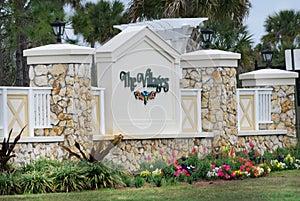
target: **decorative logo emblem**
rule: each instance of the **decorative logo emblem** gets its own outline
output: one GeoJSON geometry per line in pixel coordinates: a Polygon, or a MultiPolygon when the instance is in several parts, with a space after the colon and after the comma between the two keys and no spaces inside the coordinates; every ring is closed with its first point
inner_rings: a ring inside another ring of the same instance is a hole
{"type": "Polygon", "coordinates": [[[148,100],[154,99],[156,95],[156,92],[154,91],[148,92],[150,91],[146,91],[138,92],[140,91],[135,91],[134,94],[135,98],[140,100],[144,101],[144,105],[146,105],[148,102],[148,100]]]}
{"type": "Polygon", "coordinates": [[[119,76],[121,81],[124,82],[124,87],[127,88],[127,86],[134,95],[137,100],[141,100],[144,101],[144,105],[147,105],[148,101],[155,98],[157,93],[163,92],[167,93],[169,90],[169,78],[161,76],[162,75],[154,76],[153,73],[149,67],[145,72],[146,73],[136,73],[138,74],[132,76],[130,72],[122,71],[121,71],[119,76]],[[137,87],[144,88],[154,88],[156,89],[152,91],[148,91],[141,89],[144,91],[135,91],[136,86],[137,87]]]}

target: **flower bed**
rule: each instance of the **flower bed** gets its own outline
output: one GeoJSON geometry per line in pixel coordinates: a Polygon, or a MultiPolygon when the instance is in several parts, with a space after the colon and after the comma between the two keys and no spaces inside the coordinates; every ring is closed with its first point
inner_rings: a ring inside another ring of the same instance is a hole
{"type": "Polygon", "coordinates": [[[277,171],[291,169],[300,169],[299,150],[299,146],[291,149],[279,149],[273,153],[269,153],[267,152],[262,155],[256,149],[251,141],[248,145],[249,149],[241,152],[235,152],[233,148],[228,145],[221,148],[220,153],[209,153],[200,159],[198,156],[198,152],[195,147],[188,157],[182,157],[178,159],[175,159],[164,168],[155,168],[155,162],[148,162],[148,166],[144,164],[139,176],[146,179],[147,182],[153,182],[153,176],[158,177],[157,175],[161,174],[162,179],[164,179],[166,183],[179,182],[183,181],[191,183],[200,179],[211,180],[221,179],[226,180],[251,178],[265,176],[272,171],[277,171]],[[144,167],[151,167],[150,170],[144,167]]]}
{"type": "Polygon", "coordinates": [[[159,151],[160,157],[152,161],[149,160],[140,164],[140,171],[134,175],[127,172],[120,166],[106,161],[104,164],[99,162],[89,163],[86,161],[72,161],[68,160],[60,162],[43,159],[25,165],[19,168],[9,168],[9,171],[0,172],[0,194],[4,195],[9,194],[38,193],[61,192],[66,192],[86,190],[95,190],[108,187],[141,187],[147,183],[159,187],[164,184],[168,185],[178,182],[186,182],[190,183],[201,180],[232,180],[265,176],[272,171],[278,171],[290,169],[300,169],[300,146],[289,149],[279,149],[273,153],[268,153],[260,154],[255,148],[252,143],[248,143],[249,149],[241,152],[235,152],[233,148],[229,146],[222,147],[220,153],[209,153],[199,158],[198,151],[195,147],[188,156],[177,158],[174,151],[169,158],[164,155],[164,151],[159,151]]]}

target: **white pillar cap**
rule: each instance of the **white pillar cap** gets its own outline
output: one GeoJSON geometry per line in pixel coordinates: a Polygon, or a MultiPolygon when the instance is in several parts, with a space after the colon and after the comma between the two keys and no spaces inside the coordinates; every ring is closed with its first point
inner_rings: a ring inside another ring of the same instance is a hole
{"type": "Polygon", "coordinates": [[[24,50],[24,54],[27,58],[27,64],[54,64],[61,63],[59,64],[66,63],[91,63],[92,61],[92,56],[95,52],[94,48],[85,47],[69,44],[49,44],[51,45],[47,45],[34,48],[30,49],[24,50]]]}

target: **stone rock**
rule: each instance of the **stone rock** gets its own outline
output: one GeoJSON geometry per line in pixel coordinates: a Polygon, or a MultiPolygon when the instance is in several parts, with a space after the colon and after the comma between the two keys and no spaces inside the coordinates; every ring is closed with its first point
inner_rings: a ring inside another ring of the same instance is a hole
{"type": "Polygon", "coordinates": [[[47,67],[44,65],[36,65],[35,68],[35,72],[36,76],[45,75],[47,75],[48,71],[47,67]]]}
{"type": "Polygon", "coordinates": [[[33,81],[35,77],[35,72],[34,74],[33,66],[30,66],[29,69],[29,77],[30,81],[33,81]]]}
{"type": "Polygon", "coordinates": [[[56,114],[52,112],[50,112],[50,120],[52,125],[57,125],[59,122],[59,120],[56,114]]]}
{"type": "Polygon", "coordinates": [[[48,81],[47,76],[36,76],[35,79],[35,84],[38,86],[47,86],[48,85],[48,81]]]}
{"type": "Polygon", "coordinates": [[[221,84],[222,82],[222,77],[220,73],[221,72],[216,71],[213,73],[213,77],[215,81],[217,84],[221,84]]]}
{"type": "Polygon", "coordinates": [[[280,89],[277,94],[279,98],[280,97],[285,97],[286,96],[285,92],[281,89],[280,89]]]}
{"type": "Polygon", "coordinates": [[[205,131],[211,131],[213,127],[213,124],[209,121],[207,119],[203,119],[202,122],[204,132],[205,131]]]}
{"type": "Polygon", "coordinates": [[[295,91],[294,86],[289,86],[289,87],[286,91],[286,95],[288,96],[295,93],[295,91]]]}
{"type": "Polygon", "coordinates": [[[292,106],[291,102],[287,99],[285,100],[284,100],[281,107],[281,111],[284,113],[285,113],[292,108],[292,106]]]}
{"type": "Polygon", "coordinates": [[[59,94],[60,92],[60,87],[59,86],[57,87],[52,90],[52,94],[55,95],[59,94]]]}
{"type": "Polygon", "coordinates": [[[66,73],[66,65],[62,64],[54,64],[53,66],[49,71],[54,77],[58,77],[66,73]]]}

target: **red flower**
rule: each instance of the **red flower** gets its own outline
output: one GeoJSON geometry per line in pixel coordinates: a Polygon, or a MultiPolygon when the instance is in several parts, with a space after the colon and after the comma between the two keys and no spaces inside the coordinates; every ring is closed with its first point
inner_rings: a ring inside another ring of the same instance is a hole
{"type": "Polygon", "coordinates": [[[251,142],[249,142],[249,146],[253,149],[254,148],[254,144],[251,142]]]}
{"type": "Polygon", "coordinates": [[[230,156],[233,157],[235,153],[232,149],[230,152],[230,156]]]}

